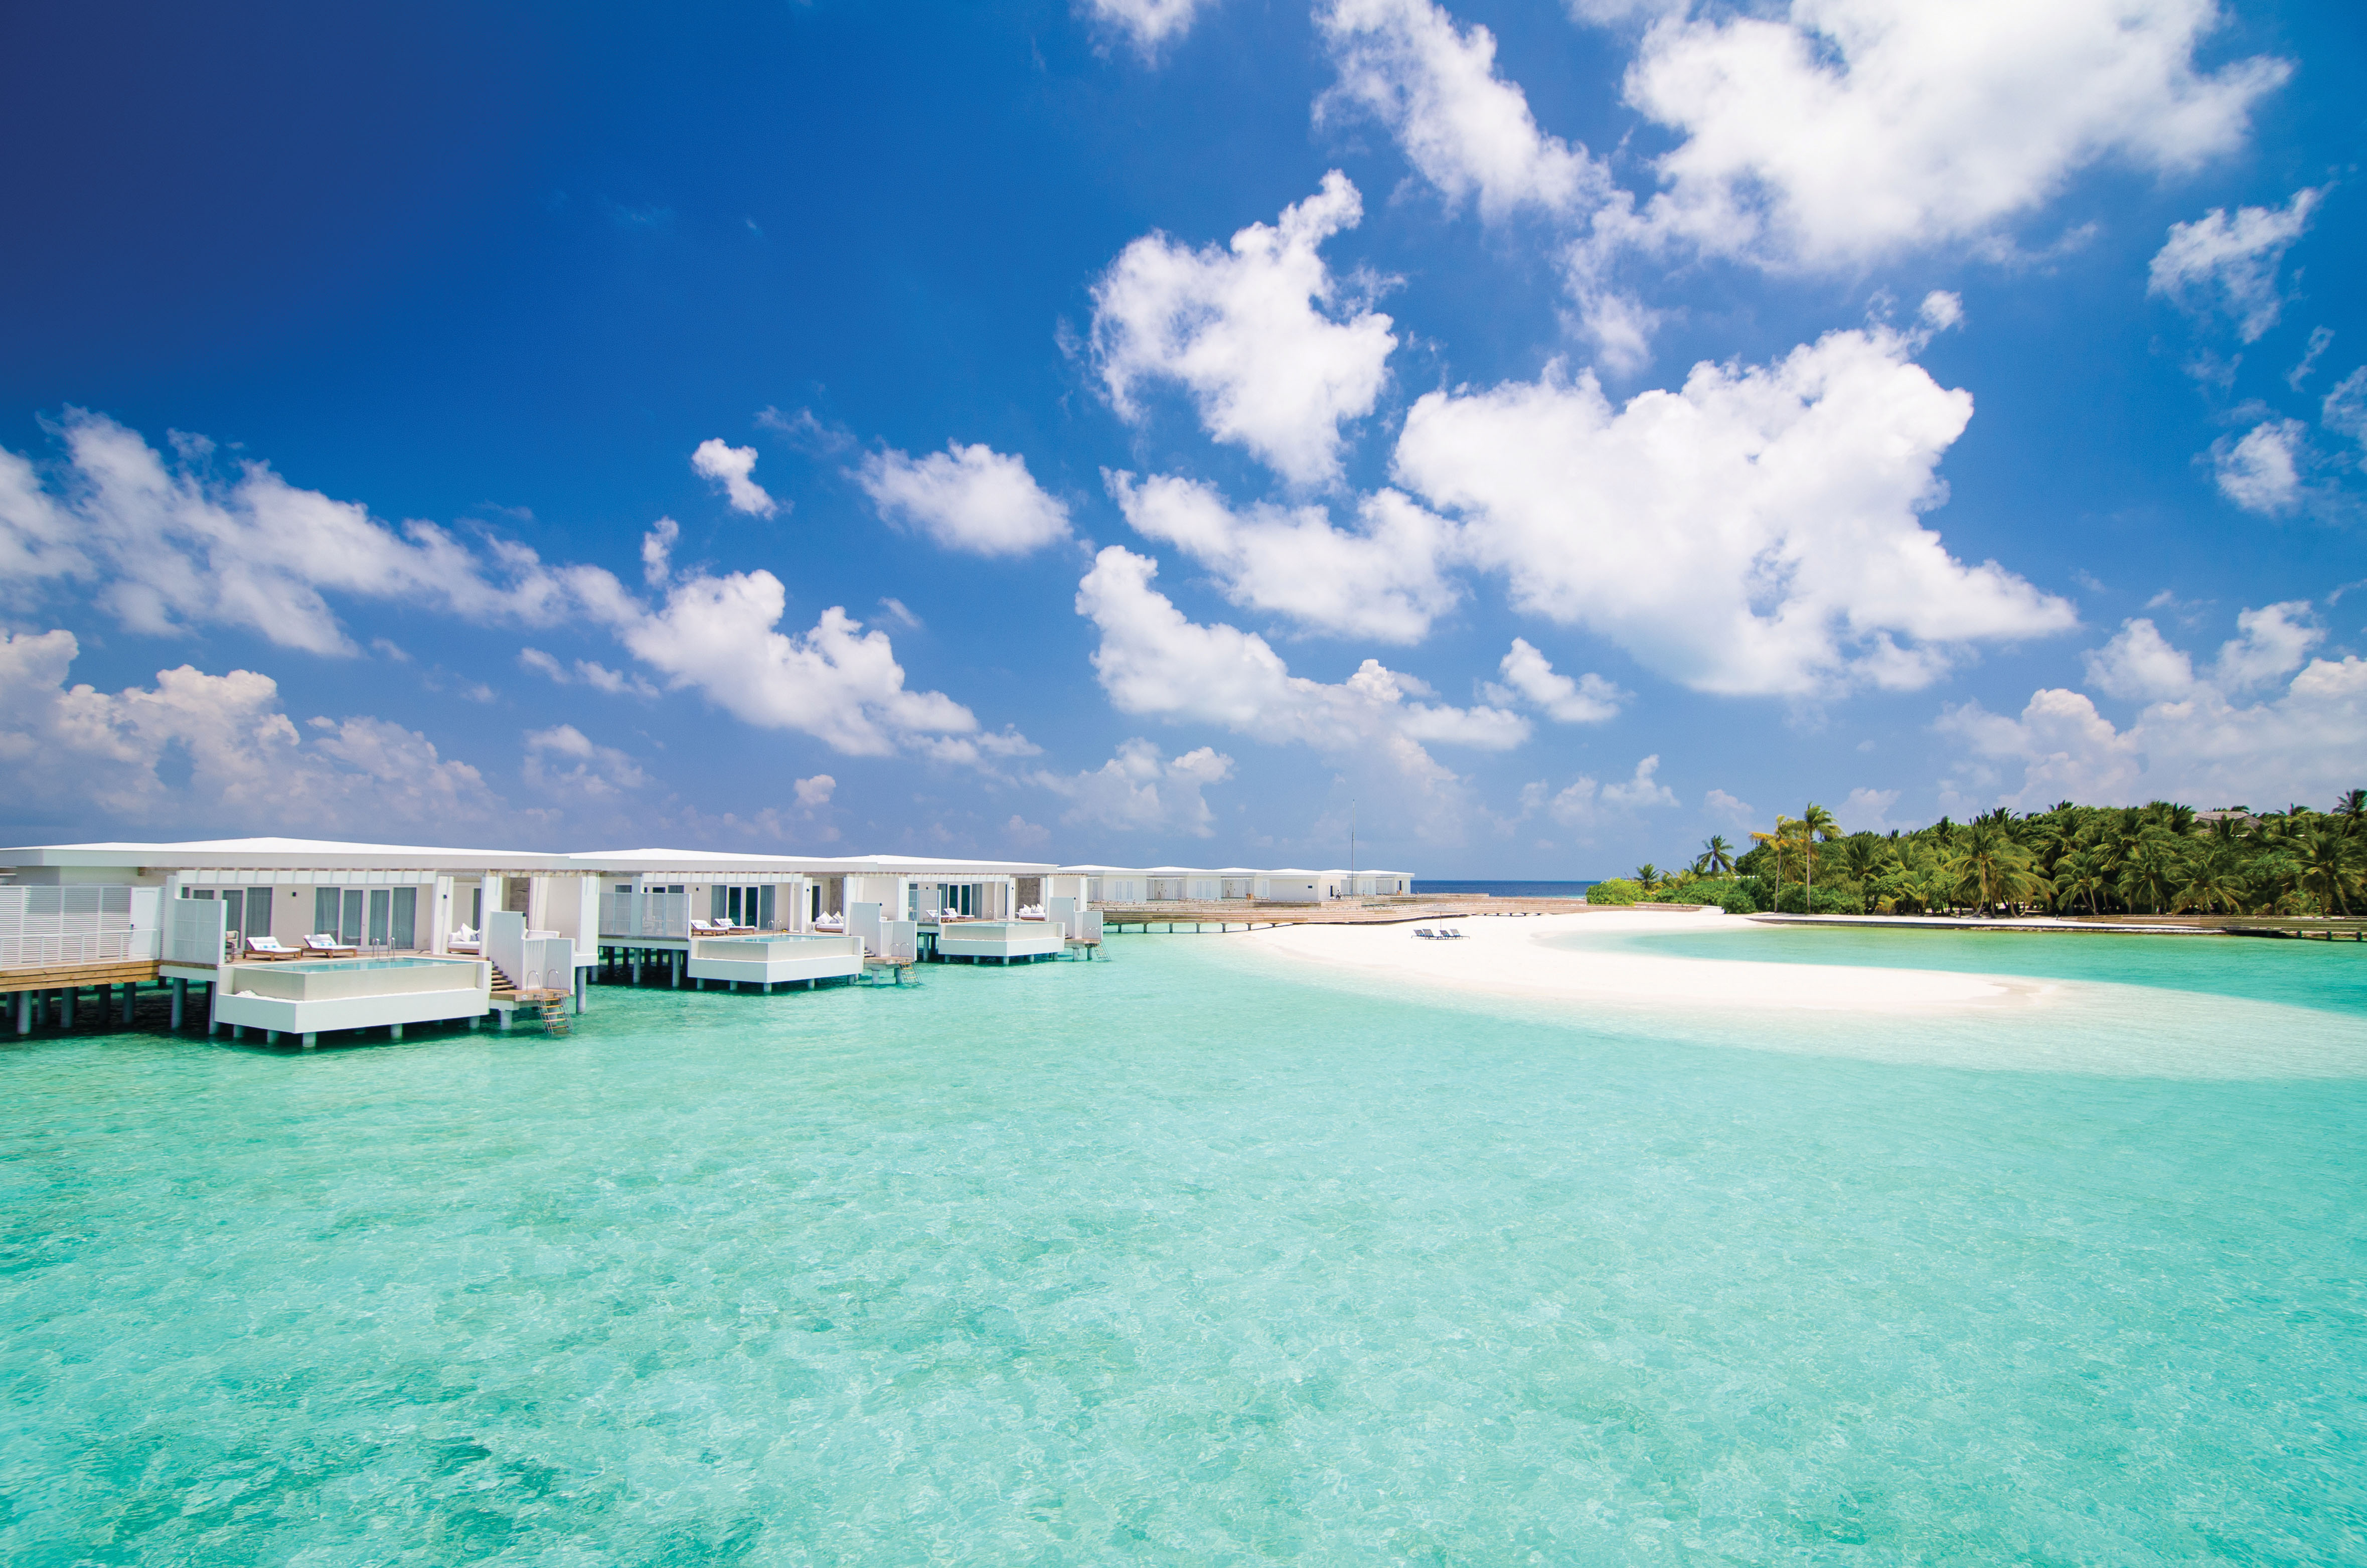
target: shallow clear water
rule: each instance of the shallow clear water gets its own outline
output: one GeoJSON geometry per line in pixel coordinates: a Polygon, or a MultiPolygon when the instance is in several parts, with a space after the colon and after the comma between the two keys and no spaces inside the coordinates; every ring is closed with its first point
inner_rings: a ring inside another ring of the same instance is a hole
{"type": "MultiPolygon", "coordinates": [[[[2344,1562],[2362,1557],[2367,1083],[2341,1078],[2222,1081],[1955,1068],[1721,1048],[1697,1028],[1493,1014],[1278,974],[1241,938],[1137,937],[1107,963],[929,970],[923,987],[755,996],[602,988],[572,1038],[456,1034],[304,1055],[125,1034],[0,1046],[0,1562],[48,1563],[1638,1562],[2344,1562]]],[[[2231,1017],[2289,1021],[2285,1007],[2221,997],[2231,1017]]]]}
{"type": "Polygon", "coordinates": [[[2367,943],[2242,937],[2053,934],[1892,927],[1785,926],[1736,921],[1712,932],[1641,933],[1600,937],[1582,933],[1557,939],[1557,945],[1616,948],[1658,956],[2012,974],[2045,979],[2144,985],[2367,1016],[2367,943]]]}

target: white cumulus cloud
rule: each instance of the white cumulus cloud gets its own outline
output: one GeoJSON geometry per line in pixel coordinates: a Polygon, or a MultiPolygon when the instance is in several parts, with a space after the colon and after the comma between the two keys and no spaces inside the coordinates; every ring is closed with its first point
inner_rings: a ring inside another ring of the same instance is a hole
{"type": "Polygon", "coordinates": [[[1119,711],[1202,721],[1270,742],[1304,742],[1330,751],[1350,750],[1384,734],[1501,751],[1526,740],[1530,724],[1518,715],[1489,707],[1460,708],[1421,701],[1430,691],[1418,679],[1368,659],[1346,681],[1334,686],[1295,676],[1262,637],[1228,625],[1193,623],[1150,584],[1157,562],[1116,546],[1103,550],[1081,585],[1076,607],[1102,634],[1092,661],[1104,688],[1119,711]]]}
{"type": "Polygon", "coordinates": [[[777,502],[750,477],[759,456],[754,447],[732,448],[719,438],[709,438],[697,447],[691,460],[693,469],[722,491],[732,509],[753,516],[770,517],[779,509],[777,502]]]}
{"type": "Polygon", "coordinates": [[[2076,624],[2072,607],[1996,565],[1960,562],[1920,517],[1945,496],[1936,465],[1970,420],[1971,396],[1942,388],[1908,357],[1916,339],[1879,329],[1833,333],[1769,366],[1698,364],[1680,391],[1648,391],[1614,408],[1591,374],[1425,394],[1410,413],[1394,457],[1398,478],[1437,508],[1462,516],[1464,554],[1507,575],[1517,608],[1608,636],[1644,665],[1696,689],[1729,694],[1813,693],[1862,685],[1908,690],[1930,683],[1973,642],[2056,634],[2076,624]]]}
{"type": "Polygon", "coordinates": [[[1631,814],[1643,810],[1677,805],[1674,793],[1656,779],[1659,758],[1654,755],[1641,758],[1629,778],[1604,785],[1590,775],[1582,775],[1558,792],[1551,792],[1549,784],[1542,781],[1527,786],[1523,792],[1524,812],[1541,809],[1558,823],[1584,833],[1600,826],[1607,816],[1631,814]]]}
{"type": "Polygon", "coordinates": [[[1287,508],[1260,504],[1239,515],[1212,486],[1169,475],[1138,481],[1130,472],[1104,472],[1105,482],[1130,525],[1148,538],[1172,544],[1215,574],[1228,598],[1236,605],[1284,615],[1313,630],[1397,643],[1418,642],[1458,596],[1441,571],[1455,542],[1453,527],[1396,491],[1384,490],[1361,500],[1357,530],[1337,529],[1321,506],[1287,508]]]}
{"type": "Polygon", "coordinates": [[[1886,814],[1900,798],[1901,790],[1859,787],[1850,791],[1835,816],[1845,831],[1883,833],[1909,824],[1891,821],[1886,814]]]}
{"type": "Polygon", "coordinates": [[[1232,776],[1233,759],[1206,745],[1170,758],[1151,741],[1135,737],[1120,744],[1114,756],[1098,769],[1065,776],[1038,772],[1035,781],[1070,802],[1061,820],[1071,825],[1090,824],[1126,831],[1188,833],[1204,837],[1212,834],[1214,818],[1203,791],[1232,776]]]}
{"type": "Polygon", "coordinates": [[[429,828],[490,821],[503,804],[473,766],[444,756],[425,735],[375,717],[314,718],[300,728],[285,711],[274,679],[242,668],[217,676],[187,665],[158,672],[155,686],[108,693],[66,681],[80,645],[69,631],[0,635],[0,758],[20,812],[45,810],[200,833],[309,830],[367,837],[392,822],[429,828]]]}
{"type": "Polygon", "coordinates": [[[2287,418],[2265,421],[2237,439],[2223,438],[2211,449],[2215,483],[2223,495],[2245,510],[2268,517],[2293,510],[2303,497],[2299,459],[2305,449],[2306,432],[2299,421],[2287,418]]]}
{"type": "Polygon", "coordinates": [[[1318,249],[1326,239],[1361,221],[1361,200],[1354,187],[1336,169],[1326,176],[1319,193],[1284,210],[1277,227],[1255,222],[1234,234],[1229,248],[1192,249],[1154,233],[1130,244],[1093,288],[1093,351],[1114,408],[1130,421],[1144,416],[1137,396],[1145,382],[1172,380],[1190,393],[1203,426],[1216,440],[1242,447],[1293,483],[1314,484],[1332,479],[1339,470],[1340,423],[1371,412],[1384,381],[1386,361],[1395,344],[1389,316],[1364,309],[1341,319],[1330,311],[1340,290],[1318,249]]]}
{"type": "MultiPolygon", "coordinates": [[[[2223,645],[2209,673],[2195,671],[2191,657],[2168,648],[2149,621],[2132,621],[2090,662],[2091,677],[2101,689],[2145,702],[2127,728],[2117,727],[2085,692],[2054,687],[2035,691],[2019,716],[1995,715],[1974,702],[1944,710],[1939,728],[1965,744],[1977,771],[1991,764],[2020,765],[2021,780],[1981,799],[2029,810],[2067,798],[2086,803],[2126,804],[2161,797],[2210,806],[2244,803],[2264,807],[2299,801],[2325,806],[2342,790],[2360,786],[2367,749],[2367,660],[2309,656],[2321,635],[2304,603],[2294,602],[2246,610],[2238,619],[2239,635],[2223,645]],[[2144,681],[2128,677],[2133,668],[2150,672],[2144,681]]],[[[1977,780],[1954,787],[1960,797],[1972,798],[1977,780]]]]}
{"type": "Polygon", "coordinates": [[[923,532],[946,548],[989,556],[1017,556],[1069,536],[1070,521],[1067,506],[1037,486],[1021,455],[997,453],[984,444],[956,444],[916,460],[894,449],[866,456],[855,476],[888,522],[923,532]]]}
{"type": "Polygon", "coordinates": [[[2327,394],[2321,404],[2321,422],[2326,428],[2367,444],[2367,366],[2355,369],[2327,394]]]}
{"type": "Polygon", "coordinates": [[[573,725],[564,723],[525,733],[524,778],[528,784],[548,797],[572,801],[609,802],[648,783],[648,777],[629,755],[618,749],[595,744],[573,725]]]}
{"type": "Polygon", "coordinates": [[[1660,187],[1620,237],[1685,243],[1701,250],[1777,267],[1852,269],[1886,256],[1946,242],[1985,242],[2054,198],[2078,171],[2109,159],[2149,172],[2181,173],[2242,144],[2254,102],[2291,74],[2287,62],[2258,56],[2200,72],[2194,51],[2223,18],[2214,0],[2023,0],[1969,6],[1958,0],[1795,0],[1767,9],[1719,7],[1649,28],[1625,79],[1625,100],[1680,138],[1655,164],[1660,187]]]}
{"type": "Polygon", "coordinates": [[[762,570],[715,576],[701,573],[674,584],[659,608],[618,607],[615,612],[618,638],[635,655],[667,676],[674,688],[695,687],[733,715],[760,727],[801,731],[851,755],[878,756],[942,739],[968,740],[980,727],[971,710],[941,693],[910,690],[886,633],[865,630],[839,607],[827,608],[812,629],[797,634],[779,630],[787,607],[786,588],[771,573],[762,570]]]}
{"type": "Polygon", "coordinates": [[[419,605],[473,619],[548,619],[561,586],[528,551],[511,545],[483,561],[455,535],[429,522],[384,525],[359,506],[292,486],[263,462],[242,460],[230,477],[215,472],[213,445],[197,437],[176,437],[177,462],[169,463],[140,436],[103,415],[70,409],[57,427],[66,457],[50,482],[24,457],[0,449],[0,582],[22,602],[57,583],[89,584],[98,608],[138,634],[169,635],[204,625],[236,626],[280,645],[319,654],[348,655],[358,652],[329,607],[326,593],[419,605]]]}
{"type": "Polygon", "coordinates": [[[2277,275],[2283,255],[2307,230],[2313,211],[2324,197],[2324,188],[2303,188],[2282,208],[2240,207],[2232,218],[2224,209],[2214,209],[2203,219],[2173,224],[2163,248],[2151,259],[2147,292],[2166,298],[2194,315],[2216,310],[2235,321],[2240,340],[2254,343],[2276,324],[2282,303],[2277,275]]]}
{"type": "Polygon", "coordinates": [[[1496,74],[1494,38],[1483,25],[1458,28],[1445,10],[1428,0],[1335,0],[1319,8],[1316,17],[1338,68],[1340,81],[1319,103],[1319,115],[1353,110],[1369,114],[1389,129],[1416,169],[1452,204],[1475,196],[1483,217],[1495,221],[1525,205],[1564,215],[1591,209],[1604,199],[1612,185],[1606,170],[1584,151],[1540,131],[1522,88],[1496,74]]]}
{"type": "Polygon", "coordinates": [[[1549,659],[1524,639],[1516,637],[1499,666],[1505,685],[1487,688],[1490,700],[1508,707],[1515,700],[1523,699],[1559,722],[1600,723],[1616,716],[1629,694],[1599,675],[1589,672],[1574,680],[1555,671],[1549,659]]]}
{"type": "MultiPolygon", "coordinates": [[[[233,478],[214,473],[210,443],[179,436],[172,464],[132,432],[99,415],[71,410],[58,428],[66,455],[47,477],[28,460],[0,449],[0,559],[22,568],[0,585],[27,605],[61,585],[96,584],[97,605],[133,632],[164,636],[205,626],[230,626],[309,653],[346,655],[358,652],[329,604],[333,594],[447,613],[477,624],[562,625],[609,635],[676,689],[695,688],[752,724],[803,731],[844,750],[868,755],[903,749],[958,761],[1032,751],[1023,736],[982,734],[971,710],[941,693],[910,691],[888,639],[831,607],[806,633],[781,632],[787,592],[772,573],[676,572],[670,552],[679,534],[670,518],[653,525],[640,549],[645,579],[664,597],[647,603],[604,567],[545,563],[530,548],[493,536],[475,548],[433,523],[383,524],[361,506],[292,486],[261,462],[241,462],[233,478]]],[[[537,648],[520,653],[527,667],[613,692],[652,692],[649,679],[580,658],[570,667],[537,648]]]]}
{"type": "Polygon", "coordinates": [[[1085,8],[1096,18],[1122,29],[1145,57],[1152,57],[1162,45],[1180,39],[1191,27],[1199,10],[1211,0],[1084,0],[1085,8]]]}

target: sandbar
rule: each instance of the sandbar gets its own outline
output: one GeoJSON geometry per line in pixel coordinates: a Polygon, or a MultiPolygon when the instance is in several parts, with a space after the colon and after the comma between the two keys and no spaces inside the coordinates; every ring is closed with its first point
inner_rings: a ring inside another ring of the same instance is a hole
{"type": "Polygon", "coordinates": [[[1427,923],[1463,933],[1455,939],[1421,938],[1417,925],[1299,925],[1257,931],[1245,937],[1267,953],[1342,971],[1506,998],[1652,1006],[1729,1007],[1783,1011],[1901,1014],[2043,1005],[2062,988],[2052,983],[2024,977],[1920,970],[1715,960],[1644,954],[1624,947],[1597,950],[1552,944],[1575,933],[1614,936],[1642,932],[1744,932],[1753,928],[1739,917],[1718,913],[1603,912],[1519,918],[1481,916],[1427,923]]]}

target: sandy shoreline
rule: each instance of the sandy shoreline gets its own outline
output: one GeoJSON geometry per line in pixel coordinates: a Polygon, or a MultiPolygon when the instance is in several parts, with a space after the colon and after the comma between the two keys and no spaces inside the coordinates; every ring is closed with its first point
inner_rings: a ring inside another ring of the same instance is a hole
{"type": "Polygon", "coordinates": [[[1422,939],[1409,926],[1296,926],[1251,933],[1241,938],[1275,956],[1367,976],[1509,998],[1614,1004],[1896,1014],[2040,1005],[2061,989],[2057,984],[2018,977],[1931,971],[1658,957],[1627,950],[1593,952],[1546,946],[1547,939],[1579,932],[1595,934],[1740,931],[1747,928],[1739,918],[1720,914],[1597,913],[1523,918],[1468,918],[1447,922],[1466,935],[1458,940],[1422,939]]]}

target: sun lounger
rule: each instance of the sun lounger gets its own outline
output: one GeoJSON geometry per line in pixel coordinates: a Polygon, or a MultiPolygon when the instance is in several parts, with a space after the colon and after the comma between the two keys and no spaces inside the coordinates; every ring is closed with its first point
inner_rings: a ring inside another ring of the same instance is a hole
{"type": "Polygon", "coordinates": [[[301,949],[286,947],[270,937],[248,937],[244,943],[246,957],[271,960],[300,958],[304,955],[301,949]]]}
{"type": "Polygon", "coordinates": [[[1434,939],[1438,934],[1430,928],[1417,928],[1413,934],[1416,937],[1434,939]]]}
{"type": "Polygon", "coordinates": [[[340,943],[334,934],[311,934],[302,938],[303,950],[310,955],[328,957],[358,957],[359,949],[356,946],[340,943]]]}

